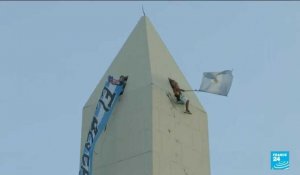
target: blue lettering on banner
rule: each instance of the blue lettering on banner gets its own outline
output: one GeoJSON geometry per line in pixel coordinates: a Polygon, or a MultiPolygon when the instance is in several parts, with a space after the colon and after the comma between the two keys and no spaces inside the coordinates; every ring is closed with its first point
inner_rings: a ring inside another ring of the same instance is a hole
{"type": "Polygon", "coordinates": [[[110,117],[115,104],[120,95],[122,95],[125,88],[126,82],[128,78],[128,76],[125,77],[121,75],[119,80],[114,79],[112,76],[108,76],[108,80],[105,84],[105,86],[102,91],[100,98],[97,103],[96,108],[89,131],[87,137],[86,143],[84,145],[81,157],[80,164],[80,168],[79,175],[92,175],[92,170],[93,154],[95,145],[97,141],[104,129],[110,117]]]}

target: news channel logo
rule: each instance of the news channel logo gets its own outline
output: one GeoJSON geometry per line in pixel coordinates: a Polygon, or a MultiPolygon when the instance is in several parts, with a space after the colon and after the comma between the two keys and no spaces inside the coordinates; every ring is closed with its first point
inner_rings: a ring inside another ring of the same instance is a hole
{"type": "Polygon", "coordinates": [[[271,169],[274,170],[284,170],[289,168],[289,151],[271,151],[271,169]]]}

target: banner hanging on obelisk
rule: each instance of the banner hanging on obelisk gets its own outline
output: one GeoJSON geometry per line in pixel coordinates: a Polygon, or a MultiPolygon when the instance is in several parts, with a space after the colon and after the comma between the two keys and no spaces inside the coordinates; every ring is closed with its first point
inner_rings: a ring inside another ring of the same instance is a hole
{"type": "Polygon", "coordinates": [[[95,145],[98,139],[105,128],[111,115],[113,109],[120,95],[122,95],[125,88],[128,77],[120,76],[119,80],[114,79],[112,76],[109,76],[104,88],[103,89],[99,100],[98,101],[92,120],[88,134],[87,139],[84,145],[83,150],[81,157],[80,168],[79,175],[92,175],[92,170],[93,154],[95,145]]]}

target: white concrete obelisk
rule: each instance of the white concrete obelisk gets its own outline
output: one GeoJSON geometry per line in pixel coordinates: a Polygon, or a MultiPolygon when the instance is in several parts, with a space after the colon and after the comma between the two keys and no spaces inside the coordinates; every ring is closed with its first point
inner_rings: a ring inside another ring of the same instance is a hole
{"type": "Polygon", "coordinates": [[[173,92],[167,78],[169,77],[176,80],[182,89],[191,89],[190,86],[148,18],[143,15],[123,46],[99,83],[84,106],[83,111],[81,142],[81,153],[85,143],[95,109],[106,79],[110,75],[117,77],[121,75],[127,75],[129,76],[124,93],[120,98],[116,105],[108,122],[106,130],[102,134],[96,144],[93,156],[93,175],[210,175],[210,169],[208,135],[207,115],[194,92],[184,93],[190,100],[190,108],[192,115],[184,114],[184,105],[176,104],[172,103],[166,95],[166,91],[173,92]]]}

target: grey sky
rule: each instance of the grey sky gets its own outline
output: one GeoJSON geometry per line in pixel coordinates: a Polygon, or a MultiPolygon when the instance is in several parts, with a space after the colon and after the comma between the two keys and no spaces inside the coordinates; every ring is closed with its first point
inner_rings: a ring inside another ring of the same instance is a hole
{"type": "Polygon", "coordinates": [[[21,174],[40,175],[60,174],[69,175],[77,174],[79,169],[79,160],[81,125],[81,113],[82,107],[136,24],[142,13],[141,4],[175,60],[192,86],[199,89],[203,72],[233,69],[234,78],[232,87],[228,97],[199,93],[198,97],[208,113],[211,168],[211,175],[255,174],[274,175],[280,174],[291,175],[300,174],[300,143],[298,137],[300,123],[299,94],[300,84],[300,2],[174,2],[0,2],[0,157],[0,174],[15,175],[21,174]],[[290,169],[283,171],[270,171],[270,154],[272,150],[290,150],[290,169]]]}

